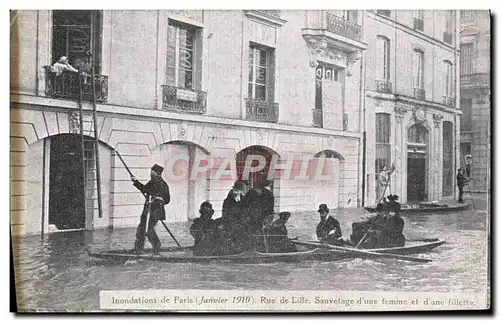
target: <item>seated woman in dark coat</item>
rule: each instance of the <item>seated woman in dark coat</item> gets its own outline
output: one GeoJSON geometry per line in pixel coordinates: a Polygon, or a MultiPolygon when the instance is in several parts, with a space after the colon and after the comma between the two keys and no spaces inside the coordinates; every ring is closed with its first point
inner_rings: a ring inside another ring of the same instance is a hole
{"type": "Polygon", "coordinates": [[[203,202],[201,205],[199,211],[201,217],[194,219],[193,223],[190,228],[190,232],[194,239],[194,244],[193,251],[195,255],[206,256],[214,255],[218,253],[218,239],[219,235],[216,223],[212,218],[214,211],[210,202],[203,202]]]}
{"type": "Polygon", "coordinates": [[[245,197],[246,191],[246,186],[244,182],[240,181],[236,181],[223,203],[221,222],[223,226],[225,236],[230,238],[235,248],[227,251],[233,253],[248,250],[249,246],[248,225],[248,208],[245,197]]]}
{"type": "Polygon", "coordinates": [[[286,224],[291,215],[291,212],[281,212],[278,219],[273,222],[268,229],[268,253],[281,253],[296,252],[297,250],[296,246],[288,238],[288,232],[286,226],[286,224]]]}

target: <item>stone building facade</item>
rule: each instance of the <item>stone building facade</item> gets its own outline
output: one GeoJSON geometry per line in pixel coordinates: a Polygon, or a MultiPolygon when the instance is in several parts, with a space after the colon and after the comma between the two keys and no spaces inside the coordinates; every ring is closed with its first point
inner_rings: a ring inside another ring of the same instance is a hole
{"type": "MultiPolygon", "coordinates": [[[[143,182],[148,180],[151,164],[158,163],[168,168],[172,159],[180,160],[174,168],[176,180],[168,180],[173,201],[167,206],[167,221],[185,221],[196,216],[200,203],[205,200],[212,201],[218,217],[225,198],[235,179],[230,176],[213,179],[211,174],[227,160],[233,160],[238,166],[236,176],[241,177],[240,165],[248,154],[260,154],[268,161],[275,155],[282,165],[297,157],[310,157],[313,161],[326,158],[325,171],[333,175],[329,181],[299,180],[277,176],[271,181],[276,200],[276,211],[286,210],[294,212],[315,209],[319,203],[326,203],[332,208],[359,206],[361,195],[362,92],[364,73],[361,67],[363,54],[367,47],[362,35],[363,13],[356,11],[329,12],[323,11],[119,11],[12,11],[11,52],[11,222],[13,234],[49,233],[62,230],[136,226],[145,198],[131,185],[129,173],[120,159],[119,154],[136,177],[143,182]],[[51,68],[62,56],[67,56],[70,64],[88,73],[82,77],[82,102],[83,124],[79,122],[78,77],[70,73],[57,74],[51,68]],[[194,160],[208,156],[215,161],[207,171],[193,178],[183,175],[193,167],[194,160]],[[97,132],[92,123],[92,79],[87,70],[93,63],[95,74],[97,132]],[[97,156],[100,175],[102,211],[96,206],[97,177],[94,172],[97,156]],[[80,132],[82,128],[84,144],[98,134],[98,150],[82,149],[80,132]],[[81,164],[85,164],[85,182],[83,176],[81,164]]],[[[249,178],[250,186],[262,179],[263,172],[249,178]]]]}
{"type": "Polygon", "coordinates": [[[391,175],[389,192],[398,194],[403,203],[431,202],[455,195],[455,170],[459,161],[460,121],[458,75],[459,58],[457,33],[458,17],[455,11],[435,10],[418,10],[406,11],[376,10],[365,12],[363,23],[365,37],[368,47],[365,53],[365,100],[364,107],[367,138],[366,143],[367,157],[365,183],[365,197],[368,204],[376,203],[382,193],[377,191],[377,175],[385,165],[389,171],[393,163],[396,169],[391,175]]]}
{"type": "Polygon", "coordinates": [[[486,10],[467,10],[460,12],[460,51],[461,55],[460,64],[460,91],[461,95],[460,106],[463,113],[461,120],[461,167],[466,167],[470,161],[470,180],[469,185],[472,192],[490,192],[490,188],[491,134],[490,72],[491,68],[490,55],[491,29],[490,12],[486,10]],[[466,161],[467,154],[473,158],[466,161]]]}

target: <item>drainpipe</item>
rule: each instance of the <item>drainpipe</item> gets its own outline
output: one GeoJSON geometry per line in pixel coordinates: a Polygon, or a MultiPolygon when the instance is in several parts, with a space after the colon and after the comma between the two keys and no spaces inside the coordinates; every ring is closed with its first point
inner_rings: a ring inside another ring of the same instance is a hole
{"type": "MultiPolygon", "coordinates": [[[[361,206],[364,208],[365,204],[366,166],[366,122],[365,91],[365,83],[366,69],[364,65],[365,63],[365,51],[361,52],[360,71],[360,107],[363,107],[361,121],[362,119],[362,126],[361,128],[363,132],[362,141],[362,181],[361,185],[362,191],[361,206]]],[[[364,39],[363,35],[364,21],[364,16],[365,12],[363,9],[361,12],[361,25],[362,39],[364,39]]]]}
{"type": "MultiPolygon", "coordinates": [[[[460,81],[459,77],[460,69],[460,61],[458,56],[460,43],[460,10],[456,10],[455,15],[455,44],[454,48],[455,70],[455,107],[457,110],[455,113],[455,139],[454,137],[455,145],[455,153],[453,173],[452,179],[453,187],[457,187],[456,186],[456,173],[458,165],[457,164],[457,158],[459,161],[460,155],[459,149],[460,143],[460,128],[457,126],[459,119],[458,109],[460,109],[460,81]]],[[[456,199],[457,188],[454,188],[454,194],[456,199]]]]}

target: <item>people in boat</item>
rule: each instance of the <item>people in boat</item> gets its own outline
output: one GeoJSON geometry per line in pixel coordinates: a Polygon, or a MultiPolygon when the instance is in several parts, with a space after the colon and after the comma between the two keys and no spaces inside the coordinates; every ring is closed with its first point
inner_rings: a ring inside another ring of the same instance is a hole
{"type": "Polygon", "coordinates": [[[350,237],[352,243],[358,247],[368,249],[394,247],[399,247],[404,246],[405,239],[403,233],[404,225],[404,221],[400,216],[401,205],[399,204],[397,195],[388,195],[384,200],[377,204],[377,214],[362,221],[353,223],[352,228],[353,232],[350,237]]]}
{"type": "Polygon", "coordinates": [[[136,233],[136,238],[134,250],[142,253],[146,236],[153,247],[153,254],[158,254],[161,244],[159,239],[154,229],[155,226],[159,220],[165,220],[165,211],[164,206],[170,203],[170,198],[169,187],[162,177],[163,167],[157,164],[152,166],[150,174],[150,180],[146,184],[142,184],[133,175],[131,178],[133,185],[143,193],[146,198],[138,227],[136,233]]]}
{"type": "Polygon", "coordinates": [[[267,252],[272,253],[281,253],[296,252],[297,250],[296,246],[288,237],[288,232],[286,226],[287,222],[291,216],[290,212],[279,212],[279,218],[274,221],[265,232],[268,237],[267,242],[267,252]]]}
{"type": "Polygon", "coordinates": [[[248,234],[250,239],[250,243],[249,247],[254,250],[264,251],[265,245],[263,230],[264,223],[272,219],[274,207],[275,198],[271,190],[269,181],[265,180],[265,181],[260,182],[245,195],[245,202],[248,210],[247,215],[247,220],[248,234]]]}
{"type": "Polygon", "coordinates": [[[246,190],[247,190],[246,184],[242,181],[238,180],[234,184],[223,203],[222,214],[222,218],[221,222],[223,227],[225,238],[229,238],[232,242],[234,249],[226,249],[225,252],[238,252],[248,250],[249,246],[248,238],[248,214],[247,199],[245,199],[246,190]]]}
{"type": "Polygon", "coordinates": [[[219,235],[216,221],[212,219],[214,212],[211,202],[206,201],[201,204],[199,209],[200,217],[193,220],[193,222],[189,230],[194,239],[193,251],[195,255],[202,256],[208,256],[218,254],[219,239],[219,235]]]}
{"type": "Polygon", "coordinates": [[[341,228],[339,222],[333,217],[329,213],[329,207],[325,204],[320,204],[318,211],[320,215],[320,221],[316,228],[316,233],[317,237],[320,242],[329,244],[334,245],[341,243],[342,244],[341,238],[342,236],[341,228]]]}

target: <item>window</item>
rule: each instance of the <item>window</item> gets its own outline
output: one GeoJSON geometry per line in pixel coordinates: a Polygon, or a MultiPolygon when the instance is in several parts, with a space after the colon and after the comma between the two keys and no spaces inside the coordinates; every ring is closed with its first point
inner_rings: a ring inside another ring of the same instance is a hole
{"type": "Polygon", "coordinates": [[[408,143],[426,144],[428,141],[428,132],[427,130],[423,125],[419,124],[415,124],[409,128],[408,131],[408,143]]]}
{"type": "Polygon", "coordinates": [[[376,113],[376,153],[375,168],[377,173],[381,170],[384,165],[389,169],[391,164],[390,137],[391,129],[390,114],[382,113],[376,113]]]}
{"type": "Polygon", "coordinates": [[[345,10],[343,11],[342,12],[342,16],[344,20],[350,21],[357,24],[358,18],[358,14],[357,10],[345,10]]]}
{"type": "Polygon", "coordinates": [[[443,35],[443,42],[450,44],[450,45],[453,44],[453,37],[454,31],[453,31],[455,23],[454,19],[454,15],[453,11],[449,10],[445,11],[445,29],[443,35]]]}
{"type": "Polygon", "coordinates": [[[473,58],[473,43],[467,43],[465,44],[461,44],[460,47],[460,74],[463,75],[469,75],[473,73],[473,64],[472,66],[473,58]]]}
{"type": "Polygon", "coordinates": [[[332,82],[339,82],[340,80],[339,73],[339,69],[327,65],[322,63],[318,63],[320,64],[316,67],[316,80],[315,103],[315,107],[318,109],[322,109],[323,105],[323,99],[322,101],[323,96],[322,89],[324,81],[332,82]]]}
{"type": "Polygon", "coordinates": [[[413,80],[414,88],[421,89],[423,89],[424,85],[423,83],[424,63],[424,52],[418,49],[414,49],[413,66],[413,80]]]}
{"type": "Polygon", "coordinates": [[[388,17],[392,16],[391,15],[391,10],[377,10],[377,14],[382,15],[388,17]]]}
{"type": "Polygon", "coordinates": [[[198,28],[188,25],[169,20],[167,39],[167,84],[180,88],[191,89],[195,89],[194,85],[196,80],[195,69],[195,54],[197,49],[195,44],[196,40],[196,33],[198,28]]]}
{"type": "Polygon", "coordinates": [[[453,97],[453,66],[451,62],[447,61],[445,61],[445,69],[446,73],[445,78],[445,85],[444,96],[449,97],[453,97]]]}
{"type": "Polygon", "coordinates": [[[469,99],[461,99],[460,102],[460,107],[462,111],[461,120],[461,131],[471,131],[472,127],[472,99],[468,98],[469,99]]]}
{"type": "Polygon", "coordinates": [[[377,55],[377,76],[378,80],[383,80],[388,81],[390,78],[390,71],[389,67],[390,59],[390,40],[383,36],[378,36],[376,45],[377,55]]]}
{"type": "Polygon", "coordinates": [[[250,47],[249,60],[249,73],[248,94],[250,98],[258,100],[271,102],[274,101],[274,52],[272,49],[257,45],[252,44],[250,47]]]}
{"type": "Polygon", "coordinates": [[[61,56],[68,56],[69,64],[76,68],[91,72],[88,69],[93,58],[94,64],[94,72],[98,75],[100,71],[101,39],[100,20],[101,18],[100,11],[78,10],[53,10],[52,41],[52,63],[57,62],[61,56]]]}
{"type": "Polygon", "coordinates": [[[424,11],[422,10],[414,10],[413,13],[414,18],[413,21],[413,28],[416,30],[423,31],[424,29],[424,11]]]}

